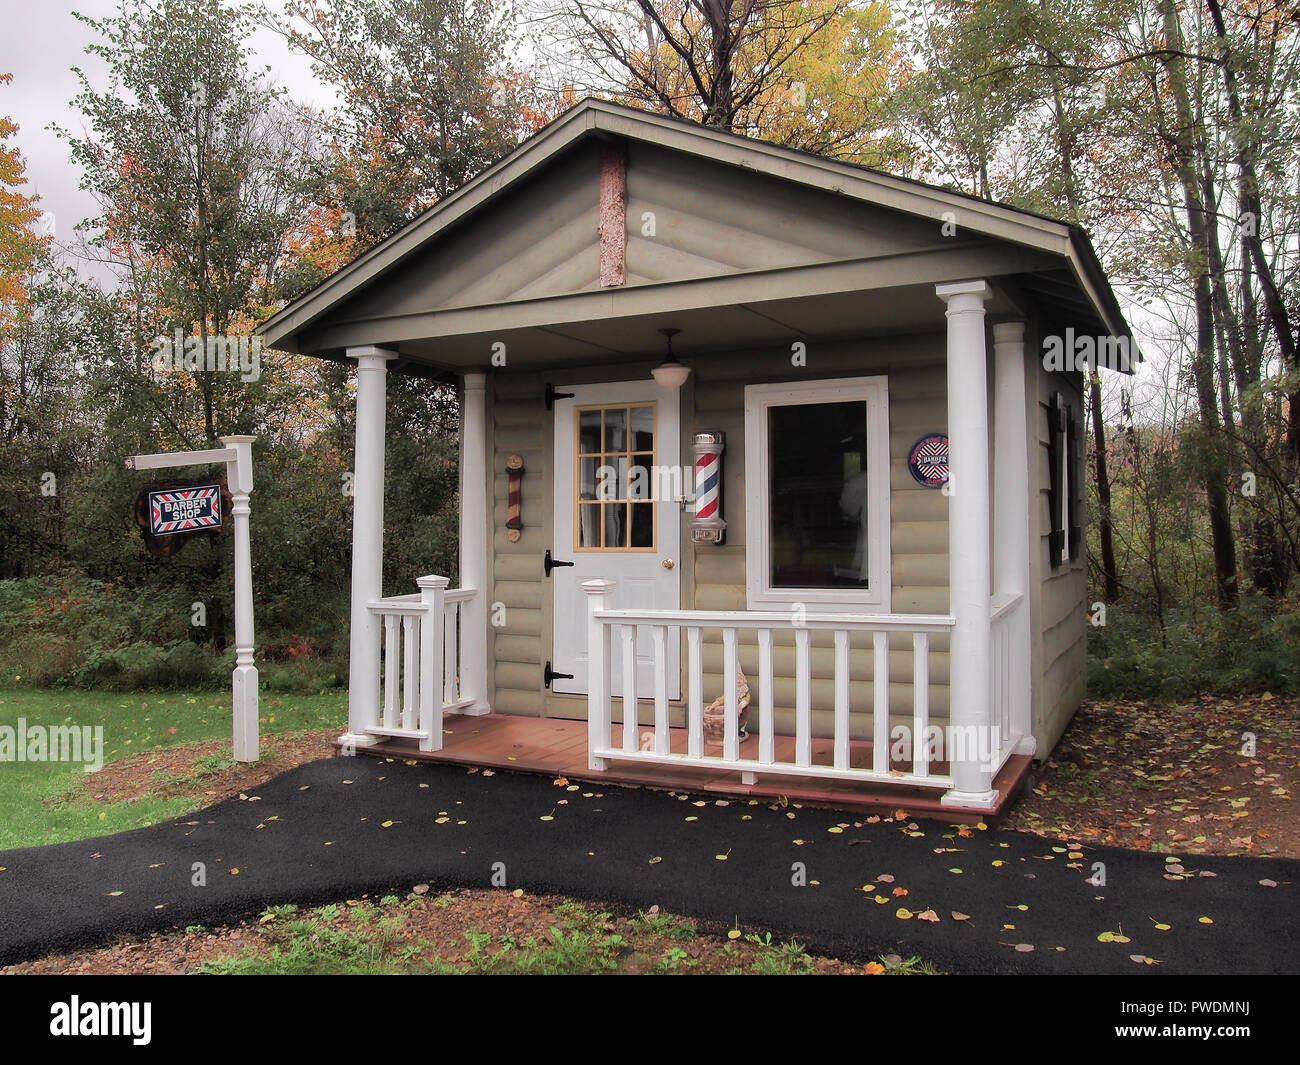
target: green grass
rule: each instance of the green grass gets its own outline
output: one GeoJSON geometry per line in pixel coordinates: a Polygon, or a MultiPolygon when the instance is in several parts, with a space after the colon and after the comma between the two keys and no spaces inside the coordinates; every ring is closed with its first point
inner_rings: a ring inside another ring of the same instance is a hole
{"type": "MultiPolygon", "coordinates": [[[[0,725],[16,726],[21,717],[29,725],[102,726],[105,763],[141,752],[231,736],[230,693],[201,692],[114,693],[0,688],[0,725]]],[[[195,804],[185,797],[164,800],[148,797],[106,805],[83,798],[84,765],[71,763],[2,761],[0,765],[0,850],[83,839],[151,825],[186,812],[195,804]]],[[[261,699],[261,734],[296,732],[339,725],[346,720],[345,694],[332,692],[318,695],[261,699]]],[[[228,755],[199,759],[195,772],[214,773],[229,765],[228,755]]],[[[147,777],[140,780],[143,795],[169,781],[147,777]]]]}

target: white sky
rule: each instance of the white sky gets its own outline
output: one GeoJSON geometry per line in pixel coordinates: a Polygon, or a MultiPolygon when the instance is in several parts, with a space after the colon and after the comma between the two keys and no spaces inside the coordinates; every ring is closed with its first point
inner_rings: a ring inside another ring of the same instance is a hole
{"type": "MultiPolygon", "coordinates": [[[[79,188],[81,170],[70,161],[68,146],[47,127],[53,122],[79,135],[82,131],[81,115],[70,103],[80,87],[72,66],[81,66],[97,88],[106,85],[106,71],[98,57],[85,55],[84,48],[96,37],[92,30],[71,16],[70,9],[60,9],[41,0],[0,0],[0,23],[5,32],[0,38],[0,73],[12,73],[12,83],[0,87],[0,115],[8,115],[20,127],[9,143],[20,150],[26,162],[27,186],[21,191],[40,194],[42,208],[54,215],[56,241],[66,247],[75,240],[74,225],[98,212],[92,197],[79,188]]],[[[306,59],[291,52],[277,34],[258,29],[251,40],[255,60],[271,65],[276,79],[297,101],[326,109],[334,102],[333,92],[315,80],[306,59]]],[[[1131,322],[1147,355],[1162,362],[1160,344],[1141,310],[1126,306],[1131,322]]],[[[76,0],[74,9],[98,19],[116,12],[117,0],[76,0]]],[[[109,281],[108,272],[79,264],[85,274],[109,281]]],[[[526,48],[520,59],[529,59],[532,51],[526,48]]],[[[1140,378],[1148,377],[1148,367],[1139,370],[1140,378]]]]}
{"type": "MultiPolygon", "coordinates": [[[[0,73],[12,73],[13,80],[0,88],[0,115],[8,115],[20,128],[7,143],[18,148],[26,162],[27,185],[19,191],[40,194],[42,209],[54,214],[56,242],[65,245],[75,237],[73,227],[85,218],[99,213],[92,197],[80,189],[81,170],[70,161],[68,145],[47,128],[52,122],[79,136],[83,129],[80,113],[70,103],[81,87],[71,67],[80,66],[98,89],[108,83],[102,60],[83,51],[97,36],[69,13],[74,10],[99,19],[117,12],[117,0],[79,0],[63,9],[39,0],[0,0],[0,73]]],[[[305,59],[290,52],[277,35],[260,29],[251,40],[257,59],[273,67],[273,74],[295,100],[324,108],[332,104],[334,95],[315,80],[305,59]]]]}

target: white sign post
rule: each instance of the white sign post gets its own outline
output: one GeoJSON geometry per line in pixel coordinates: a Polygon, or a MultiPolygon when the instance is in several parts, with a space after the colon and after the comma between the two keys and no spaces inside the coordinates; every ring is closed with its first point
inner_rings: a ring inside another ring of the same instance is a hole
{"type": "Polygon", "coordinates": [[[249,530],[249,496],[253,487],[251,446],[255,436],[222,436],[223,449],[132,456],[126,460],[126,468],[133,470],[159,469],[224,462],[227,467],[227,480],[231,495],[234,541],[234,588],[236,664],[232,674],[233,754],[235,760],[243,762],[257,761],[259,754],[259,718],[258,675],[253,658],[254,640],[250,535],[249,530]]]}

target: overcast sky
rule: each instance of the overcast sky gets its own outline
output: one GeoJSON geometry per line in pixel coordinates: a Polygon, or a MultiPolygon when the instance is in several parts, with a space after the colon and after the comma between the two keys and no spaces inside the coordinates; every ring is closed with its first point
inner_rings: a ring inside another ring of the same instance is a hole
{"type": "MultiPolygon", "coordinates": [[[[7,115],[20,127],[8,144],[18,147],[26,162],[27,185],[21,191],[40,194],[42,209],[54,214],[56,240],[63,245],[74,237],[73,226],[98,211],[92,198],[79,188],[81,170],[70,161],[68,145],[47,128],[54,123],[78,135],[82,132],[81,114],[69,104],[80,88],[72,66],[80,66],[98,89],[107,83],[105,67],[98,57],[85,55],[84,49],[97,35],[71,15],[71,9],[99,19],[117,11],[117,0],[80,0],[67,9],[46,0],[0,0],[0,73],[12,73],[12,83],[0,87],[0,115],[7,115]]],[[[297,100],[325,108],[333,96],[314,80],[306,60],[289,52],[277,34],[259,30],[251,42],[260,61],[271,65],[276,78],[297,100]]]]}

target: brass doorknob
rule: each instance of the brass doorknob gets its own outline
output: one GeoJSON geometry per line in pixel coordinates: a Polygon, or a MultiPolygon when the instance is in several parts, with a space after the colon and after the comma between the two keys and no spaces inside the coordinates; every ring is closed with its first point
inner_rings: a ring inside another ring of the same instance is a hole
{"type": "Polygon", "coordinates": [[[675,565],[675,561],[671,558],[666,558],[662,560],[661,565],[668,570],[672,570],[675,565]]]}

